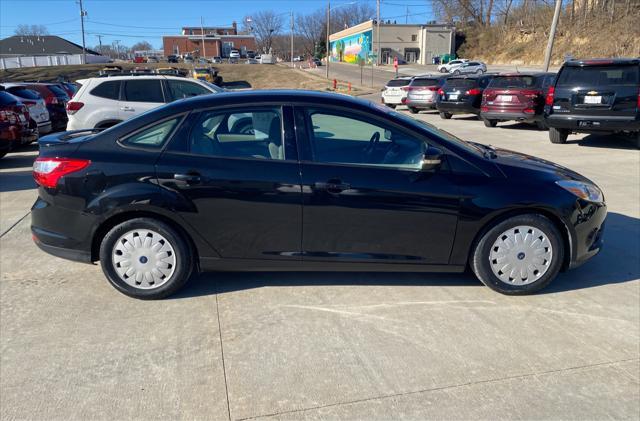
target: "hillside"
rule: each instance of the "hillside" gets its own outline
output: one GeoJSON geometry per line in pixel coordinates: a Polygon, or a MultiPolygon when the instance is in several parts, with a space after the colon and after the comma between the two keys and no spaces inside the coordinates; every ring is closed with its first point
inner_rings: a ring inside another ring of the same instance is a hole
{"type": "MultiPolygon", "coordinates": [[[[629,15],[623,8],[616,9],[616,14],[613,18],[608,10],[593,10],[585,17],[580,10],[574,10],[572,21],[570,7],[564,7],[559,23],[552,56],[552,65],[561,65],[565,56],[570,55],[576,58],[615,57],[640,57],[640,9],[631,7],[629,15]]],[[[525,15],[521,14],[518,19],[513,19],[507,24],[502,23],[489,26],[471,25],[460,29],[461,44],[458,49],[458,56],[477,59],[496,64],[514,64],[535,65],[543,63],[553,12],[552,7],[538,7],[525,15]]]]}

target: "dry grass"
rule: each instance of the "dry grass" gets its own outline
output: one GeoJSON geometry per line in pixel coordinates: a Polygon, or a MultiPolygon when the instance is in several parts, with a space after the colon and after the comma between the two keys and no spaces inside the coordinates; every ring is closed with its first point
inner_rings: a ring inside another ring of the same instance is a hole
{"type": "MultiPolygon", "coordinates": [[[[328,90],[331,84],[325,79],[309,73],[279,65],[218,64],[219,74],[223,77],[224,83],[237,88],[249,87],[257,89],[295,89],[328,90]]],[[[98,75],[99,70],[103,68],[105,64],[94,64],[90,65],[80,65],[13,69],[5,71],[0,71],[0,81],[55,81],[60,77],[71,80],[77,80],[98,75]]],[[[124,63],[119,65],[126,69],[131,69],[135,67],[147,67],[152,68],[173,66],[174,67],[191,68],[191,65],[162,63],[156,64],[141,64],[124,63]]]]}

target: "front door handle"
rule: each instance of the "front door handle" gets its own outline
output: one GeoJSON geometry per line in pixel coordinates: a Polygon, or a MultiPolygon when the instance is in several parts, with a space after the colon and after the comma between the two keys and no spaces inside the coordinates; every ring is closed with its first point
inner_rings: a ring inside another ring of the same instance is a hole
{"type": "Polygon", "coordinates": [[[330,193],[337,194],[347,190],[351,189],[351,185],[347,183],[344,183],[339,180],[330,180],[327,182],[319,182],[315,183],[315,188],[320,190],[324,190],[330,193]]]}
{"type": "Polygon", "coordinates": [[[174,174],[174,179],[180,181],[186,182],[188,184],[196,184],[201,182],[201,178],[200,174],[196,173],[188,173],[186,174],[174,174]]]}

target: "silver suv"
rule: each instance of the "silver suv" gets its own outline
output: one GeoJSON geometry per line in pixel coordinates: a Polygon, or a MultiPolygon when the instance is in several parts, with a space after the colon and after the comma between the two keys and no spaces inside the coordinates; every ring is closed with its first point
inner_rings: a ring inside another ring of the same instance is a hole
{"type": "Polygon", "coordinates": [[[487,72],[487,68],[485,63],[477,61],[471,61],[462,64],[452,69],[451,73],[455,75],[470,74],[482,74],[487,72]]]}

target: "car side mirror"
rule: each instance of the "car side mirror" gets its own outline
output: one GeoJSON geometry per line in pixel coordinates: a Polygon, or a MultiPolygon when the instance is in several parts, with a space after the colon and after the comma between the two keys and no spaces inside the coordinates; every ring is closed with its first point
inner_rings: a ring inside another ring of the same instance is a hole
{"type": "Polygon", "coordinates": [[[422,161],[421,167],[422,171],[432,171],[439,168],[442,163],[442,157],[443,153],[440,149],[430,146],[429,146],[425,152],[422,161]]]}

